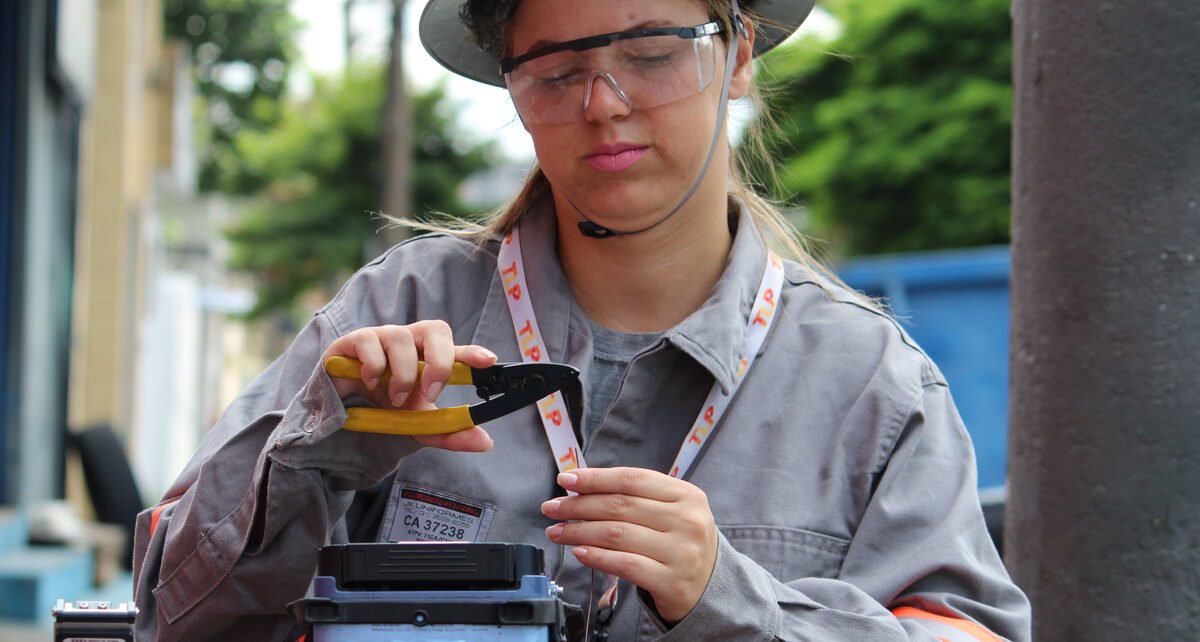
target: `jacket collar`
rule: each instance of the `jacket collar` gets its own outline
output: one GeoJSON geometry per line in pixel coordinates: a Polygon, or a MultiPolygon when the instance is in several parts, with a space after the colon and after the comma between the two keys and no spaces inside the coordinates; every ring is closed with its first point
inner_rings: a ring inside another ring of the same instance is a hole
{"type": "Polygon", "coordinates": [[[731,199],[730,214],[736,221],[735,237],[724,271],[704,303],[673,330],[669,334],[670,341],[710,371],[716,382],[727,395],[730,391],[745,345],[748,321],[766,264],[766,251],[761,237],[748,210],[739,200],[731,199]]]}

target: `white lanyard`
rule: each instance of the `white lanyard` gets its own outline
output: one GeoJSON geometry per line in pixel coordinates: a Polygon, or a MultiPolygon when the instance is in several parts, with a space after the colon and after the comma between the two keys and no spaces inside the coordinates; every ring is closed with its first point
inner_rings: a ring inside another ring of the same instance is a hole
{"type": "MultiPolygon", "coordinates": [[[[782,261],[773,252],[769,252],[766,268],[748,322],[745,348],[728,394],[723,393],[719,384],[714,383],[688,436],[683,443],[668,474],[681,479],[687,474],[742,383],[769,330],[779,298],[784,276],[782,261]]],[[[514,229],[502,242],[498,257],[498,268],[517,339],[525,362],[541,362],[549,357],[537,323],[531,302],[523,264],[518,231],[514,229]]],[[[537,403],[549,444],[560,472],[586,467],[572,424],[561,394],[557,392],[537,403]]]]}

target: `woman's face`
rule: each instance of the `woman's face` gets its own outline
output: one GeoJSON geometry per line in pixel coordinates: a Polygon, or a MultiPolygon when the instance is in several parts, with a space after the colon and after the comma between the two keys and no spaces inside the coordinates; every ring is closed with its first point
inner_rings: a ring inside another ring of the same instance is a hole
{"type": "MultiPolygon", "coordinates": [[[[565,199],[598,223],[617,229],[639,229],[669,212],[700,173],[708,152],[716,122],[726,54],[724,40],[714,37],[715,75],[702,92],[663,105],[644,109],[630,108],[607,82],[600,78],[594,80],[587,109],[578,120],[560,124],[524,123],[534,143],[539,163],[551,184],[561,213],[565,199]]],[[[711,21],[704,5],[696,0],[522,0],[510,32],[513,57],[553,44],[590,36],[647,27],[693,27],[711,21]]],[[[728,145],[722,140],[696,198],[720,196],[723,213],[728,161],[728,145]]],[[[742,48],[729,96],[734,99],[745,93],[750,74],[748,47],[742,48]]]]}

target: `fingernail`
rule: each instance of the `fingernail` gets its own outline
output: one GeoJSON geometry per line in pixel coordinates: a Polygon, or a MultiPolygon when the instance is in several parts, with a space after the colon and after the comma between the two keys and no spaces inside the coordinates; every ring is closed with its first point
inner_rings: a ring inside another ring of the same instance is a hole
{"type": "Polygon", "coordinates": [[[552,538],[556,537],[560,535],[563,529],[562,524],[553,524],[545,529],[547,537],[552,538]]]}
{"type": "Polygon", "coordinates": [[[561,503],[561,499],[551,499],[543,503],[541,507],[542,512],[546,514],[551,514],[557,511],[561,503]]]}
{"type": "Polygon", "coordinates": [[[498,357],[491,351],[486,348],[480,348],[479,352],[481,356],[490,359],[497,359],[498,357]]]}
{"type": "Polygon", "coordinates": [[[564,488],[570,488],[576,485],[578,478],[576,474],[567,472],[569,473],[560,473],[557,478],[557,483],[564,488]]]}
{"type": "Polygon", "coordinates": [[[365,380],[365,384],[368,390],[373,391],[377,386],[380,380],[376,378],[365,380]]]}
{"type": "Polygon", "coordinates": [[[405,392],[400,392],[395,394],[392,398],[392,405],[396,407],[401,407],[409,395],[405,392]]]}
{"type": "Polygon", "coordinates": [[[572,552],[578,559],[582,560],[586,558],[589,553],[589,549],[586,547],[576,547],[572,549],[572,552]]]}
{"type": "Polygon", "coordinates": [[[444,388],[444,384],[440,382],[435,382],[428,385],[425,390],[424,395],[427,401],[432,402],[436,401],[436,400],[444,388]]]}

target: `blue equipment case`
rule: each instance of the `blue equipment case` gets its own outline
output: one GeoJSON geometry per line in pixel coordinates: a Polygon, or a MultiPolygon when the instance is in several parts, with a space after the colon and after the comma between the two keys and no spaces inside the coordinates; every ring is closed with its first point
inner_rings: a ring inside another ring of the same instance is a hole
{"type": "Polygon", "coordinates": [[[545,576],[541,549],[528,545],[454,542],[412,542],[338,545],[323,547],[317,575],[311,585],[310,596],[293,603],[289,608],[309,631],[310,642],[566,642],[566,620],[559,587],[545,576]]]}

